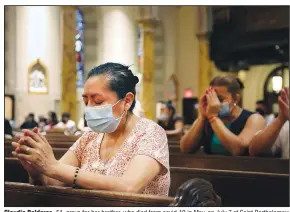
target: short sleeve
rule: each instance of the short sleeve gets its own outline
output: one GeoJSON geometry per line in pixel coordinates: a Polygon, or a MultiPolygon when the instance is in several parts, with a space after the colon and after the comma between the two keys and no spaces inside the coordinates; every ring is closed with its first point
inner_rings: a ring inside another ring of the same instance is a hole
{"type": "Polygon", "coordinates": [[[275,155],[280,155],[282,151],[282,147],[283,149],[284,147],[285,140],[288,140],[287,135],[289,135],[289,122],[286,122],[281,129],[277,138],[274,144],[271,149],[272,153],[275,155]]]}
{"type": "Polygon", "coordinates": [[[96,137],[96,133],[92,132],[86,132],[69,148],[69,151],[72,151],[75,155],[76,156],[78,161],[81,163],[81,162],[83,158],[85,148],[90,141],[95,137],[96,137]]]}
{"type": "Polygon", "coordinates": [[[174,120],[175,122],[180,121],[184,122],[183,121],[183,118],[179,116],[176,116],[174,120]]]}
{"type": "Polygon", "coordinates": [[[162,165],[165,169],[165,173],[170,170],[169,169],[169,155],[168,142],[166,134],[163,128],[162,128],[158,125],[157,124],[152,122],[152,124],[151,125],[147,127],[146,132],[142,137],[137,143],[137,145],[136,150],[134,155],[145,155],[154,159],[162,165]]]}

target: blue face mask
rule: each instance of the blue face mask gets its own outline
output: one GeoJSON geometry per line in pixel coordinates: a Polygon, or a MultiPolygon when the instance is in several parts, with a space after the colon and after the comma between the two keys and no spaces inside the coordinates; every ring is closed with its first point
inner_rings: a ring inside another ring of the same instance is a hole
{"type": "Polygon", "coordinates": [[[119,125],[124,113],[118,118],[113,117],[113,111],[112,109],[120,100],[118,102],[113,105],[109,104],[100,106],[96,106],[90,107],[86,106],[85,109],[85,118],[89,127],[95,132],[102,133],[111,133],[115,131],[119,125]]]}
{"type": "Polygon", "coordinates": [[[219,118],[222,118],[229,117],[231,113],[230,109],[230,105],[229,102],[223,102],[225,103],[221,103],[221,105],[218,115],[219,118]]]}

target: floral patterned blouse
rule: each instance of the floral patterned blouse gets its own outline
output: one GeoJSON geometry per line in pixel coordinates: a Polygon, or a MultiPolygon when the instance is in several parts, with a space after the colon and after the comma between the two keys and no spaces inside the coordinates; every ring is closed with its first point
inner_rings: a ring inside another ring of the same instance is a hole
{"type": "Polygon", "coordinates": [[[156,195],[167,196],[169,191],[170,183],[169,156],[168,143],[165,131],[158,125],[154,122],[144,118],[140,118],[135,127],[130,134],[122,144],[116,154],[107,161],[103,162],[100,156],[100,147],[104,134],[102,133],[88,132],[78,139],[69,150],[74,153],[79,161],[81,170],[93,172],[97,172],[100,174],[109,176],[122,177],[128,166],[133,158],[138,155],[144,155],[152,158],[159,162],[162,166],[162,170],[150,183],[146,185],[142,193],[156,195]]]}

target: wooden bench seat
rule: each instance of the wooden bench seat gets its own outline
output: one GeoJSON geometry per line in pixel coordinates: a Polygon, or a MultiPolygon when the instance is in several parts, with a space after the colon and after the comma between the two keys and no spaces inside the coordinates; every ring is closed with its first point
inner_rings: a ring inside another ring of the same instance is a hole
{"type": "Polygon", "coordinates": [[[170,165],[176,167],[201,168],[210,169],[227,170],[246,171],[259,172],[274,173],[289,174],[289,160],[285,159],[275,158],[249,157],[241,156],[236,157],[232,156],[208,155],[189,154],[181,153],[176,153],[170,152],[170,165]]]}
{"type": "Polygon", "coordinates": [[[149,206],[152,207],[163,206],[168,206],[173,200],[174,198],[151,195],[135,194],[123,192],[100,191],[92,190],[76,189],[60,187],[46,186],[35,186],[27,184],[6,182],[5,181],[4,204],[5,207],[130,207],[134,206],[143,207],[149,206]]]}
{"type": "MultiPolygon", "coordinates": [[[[241,207],[243,206],[248,207],[268,207],[289,206],[289,174],[266,173],[256,172],[248,172],[223,170],[192,168],[171,167],[170,171],[171,173],[171,177],[170,196],[174,196],[179,186],[186,181],[193,178],[202,178],[210,181],[213,185],[217,193],[222,197],[224,206],[241,207]]],[[[4,179],[5,181],[20,182],[28,182],[28,175],[17,159],[5,158],[5,172],[4,179]]]]}

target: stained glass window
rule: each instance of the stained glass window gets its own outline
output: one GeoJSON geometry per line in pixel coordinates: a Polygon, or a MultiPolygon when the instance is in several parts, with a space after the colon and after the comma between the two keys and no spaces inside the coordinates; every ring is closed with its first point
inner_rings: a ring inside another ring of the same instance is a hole
{"type": "Polygon", "coordinates": [[[138,42],[137,40],[138,44],[138,72],[141,73],[142,73],[142,68],[143,52],[143,45],[142,30],[141,26],[138,26],[137,30],[138,36],[138,42]]]}
{"type": "Polygon", "coordinates": [[[142,73],[143,55],[143,42],[142,31],[142,27],[139,25],[138,24],[137,31],[137,57],[138,61],[137,68],[137,72],[134,74],[139,77],[139,82],[136,86],[136,90],[137,98],[141,92],[142,82],[142,73]]]}
{"type": "Polygon", "coordinates": [[[77,80],[77,87],[83,87],[84,83],[84,25],[83,14],[81,10],[76,10],[76,29],[75,44],[76,58],[76,62],[77,80]]]}

